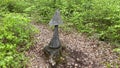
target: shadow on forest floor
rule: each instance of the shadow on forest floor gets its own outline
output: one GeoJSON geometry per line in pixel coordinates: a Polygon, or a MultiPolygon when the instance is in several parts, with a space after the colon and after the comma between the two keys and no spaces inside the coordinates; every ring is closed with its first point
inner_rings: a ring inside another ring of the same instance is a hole
{"type": "MultiPolygon", "coordinates": [[[[93,38],[91,39],[85,36],[86,35],[81,35],[81,34],[74,31],[68,32],[62,31],[64,30],[59,29],[59,36],[61,41],[64,47],[65,45],[66,49],[65,52],[69,55],[66,55],[66,63],[61,64],[56,68],[107,68],[108,64],[109,66],[110,64],[111,68],[116,68],[116,65],[120,65],[120,60],[118,60],[119,57],[113,52],[111,47],[110,44],[104,43],[106,42],[98,41],[98,40],[93,38]]],[[[33,45],[30,50],[26,52],[26,55],[31,58],[30,59],[28,64],[28,68],[50,68],[48,67],[49,65],[47,60],[44,60],[44,55],[42,49],[48,44],[51,39],[53,35],[53,30],[52,30],[46,25],[38,24],[34,24],[34,23],[32,24],[36,26],[34,27],[37,27],[40,31],[35,37],[36,41],[35,39],[34,47],[33,45]]]]}

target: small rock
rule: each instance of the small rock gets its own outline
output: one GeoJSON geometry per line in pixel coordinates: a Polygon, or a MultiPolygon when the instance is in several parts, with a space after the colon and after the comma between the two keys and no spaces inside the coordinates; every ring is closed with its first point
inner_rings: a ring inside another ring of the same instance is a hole
{"type": "Polygon", "coordinates": [[[79,65],[76,63],[75,66],[76,67],[79,65]]]}
{"type": "Polygon", "coordinates": [[[80,59],[78,58],[75,60],[80,61],[80,59]]]}
{"type": "Polygon", "coordinates": [[[68,65],[70,65],[69,61],[67,64],[68,65]]]}
{"type": "Polygon", "coordinates": [[[78,67],[73,67],[76,68],[78,67]]]}
{"type": "Polygon", "coordinates": [[[74,65],[74,62],[72,62],[72,65],[74,65]]]}

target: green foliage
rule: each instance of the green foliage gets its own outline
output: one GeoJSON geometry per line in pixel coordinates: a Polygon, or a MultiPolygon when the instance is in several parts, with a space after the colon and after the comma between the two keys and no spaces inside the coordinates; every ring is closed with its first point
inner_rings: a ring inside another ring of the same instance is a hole
{"type": "MultiPolygon", "coordinates": [[[[29,11],[31,10],[32,11],[31,13],[35,20],[35,21],[40,22],[44,22],[48,23],[52,17],[54,12],[56,9],[60,9],[61,13],[63,19],[65,24],[68,23],[70,23],[65,27],[73,27],[77,29],[77,30],[81,32],[90,34],[91,35],[95,33],[96,33],[100,40],[107,41],[120,44],[120,26],[120,2],[119,0],[115,1],[117,0],[36,0],[31,2],[34,3],[29,11]]],[[[116,46],[119,47],[119,46],[120,45],[116,46]]]]}
{"type": "Polygon", "coordinates": [[[113,49],[113,51],[119,53],[120,55],[120,48],[117,48],[113,49]]]}
{"type": "MultiPolygon", "coordinates": [[[[63,30],[67,30],[70,31],[72,27],[73,28],[74,28],[80,32],[89,34],[90,35],[96,34],[96,36],[99,36],[99,39],[105,41],[111,42],[116,47],[120,47],[120,1],[118,0],[0,0],[0,68],[20,68],[25,66],[24,62],[25,58],[22,52],[27,49],[29,48],[32,43],[33,35],[34,35],[36,29],[31,25],[29,24],[30,20],[28,19],[26,14],[29,14],[32,18],[33,20],[37,22],[48,23],[52,17],[56,9],[60,9],[63,21],[64,21],[65,25],[60,27],[65,29],[63,30]],[[17,14],[20,13],[22,14],[17,14]],[[22,64],[20,63],[23,62],[22,64]]],[[[119,48],[118,48],[114,50],[117,52],[119,52],[119,48]]],[[[107,66],[109,67],[109,63],[107,66]]]]}
{"type": "Polygon", "coordinates": [[[30,6],[29,2],[27,2],[23,0],[1,0],[0,3],[1,12],[5,12],[3,13],[8,12],[6,13],[10,12],[23,13],[26,8],[30,6]]]}
{"type": "Polygon", "coordinates": [[[22,14],[22,15],[15,13],[11,13],[9,14],[5,14],[3,19],[2,17],[2,22],[0,22],[0,68],[20,68],[25,67],[26,57],[24,56],[23,51],[29,48],[32,43],[32,41],[33,37],[32,37],[35,33],[36,32],[33,26],[29,24],[30,20],[25,16],[27,15],[22,14]]]}

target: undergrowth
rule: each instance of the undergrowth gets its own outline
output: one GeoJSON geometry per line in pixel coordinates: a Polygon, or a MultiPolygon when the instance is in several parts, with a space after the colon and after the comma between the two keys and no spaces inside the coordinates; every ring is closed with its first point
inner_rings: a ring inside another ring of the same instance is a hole
{"type": "Polygon", "coordinates": [[[54,13],[55,10],[58,9],[61,11],[61,15],[63,20],[65,24],[63,27],[63,28],[67,29],[67,27],[72,27],[76,29],[78,31],[83,33],[87,33],[88,35],[92,35],[94,34],[100,38],[98,39],[103,41],[110,42],[111,42],[114,47],[120,47],[120,3],[119,5],[120,1],[118,0],[86,0],[74,0],[76,1],[70,0],[53,0],[55,1],[50,0],[46,0],[42,1],[36,0],[31,2],[35,4],[30,6],[28,11],[32,11],[30,13],[33,17],[33,19],[37,22],[48,23],[52,17],[54,13]]]}
{"type": "Polygon", "coordinates": [[[4,18],[1,19],[0,26],[0,68],[21,68],[26,67],[27,58],[25,57],[24,52],[25,50],[29,49],[29,48],[32,44],[33,38],[34,40],[33,36],[36,32],[36,29],[28,22],[30,22],[29,18],[28,18],[24,15],[23,15],[16,13],[8,13],[10,14],[6,14],[5,13],[4,18]]]}
{"type": "Polygon", "coordinates": [[[25,60],[26,58],[24,54],[24,51],[28,49],[32,43],[33,35],[36,33],[36,29],[28,22],[30,22],[30,18],[29,17],[36,22],[43,23],[48,23],[52,17],[56,9],[59,9],[61,13],[61,15],[65,25],[59,26],[64,29],[71,31],[71,28],[75,28],[78,32],[86,33],[91,36],[93,35],[97,36],[99,40],[109,42],[116,48],[113,50],[120,53],[120,9],[120,1],[118,0],[0,0],[0,68],[21,68],[26,66],[26,62],[25,60]]]}

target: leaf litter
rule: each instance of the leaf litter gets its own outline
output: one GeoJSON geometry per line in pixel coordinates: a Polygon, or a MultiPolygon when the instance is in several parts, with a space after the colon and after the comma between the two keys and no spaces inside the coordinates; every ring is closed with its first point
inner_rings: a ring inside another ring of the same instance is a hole
{"type": "MultiPolygon", "coordinates": [[[[66,48],[65,52],[67,53],[66,58],[66,62],[58,65],[57,68],[108,68],[108,67],[112,68],[116,68],[116,65],[119,68],[120,66],[120,60],[118,55],[117,54],[113,52],[111,45],[108,43],[106,43],[102,41],[100,41],[94,38],[89,38],[86,36],[81,34],[76,31],[67,32],[63,31],[60,27],[59,29],[59,35],[61,42],[66,48]]],[[[39,29],[39,33],[35,35],[35,42],[33,46],[26,52],[26,57],[27,55],[30,59],[29,58],[28,68],[49,68],[49,64],[47,60],[45,60],[45,58],[44,54],[42,50],[50,41],[53,35],[53,30],[46,25],[34,23],[32,24],[39,29]]]]}

